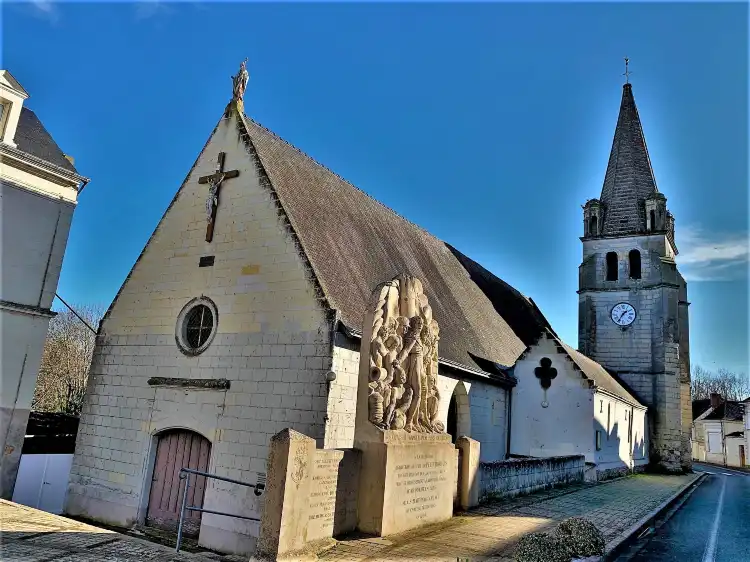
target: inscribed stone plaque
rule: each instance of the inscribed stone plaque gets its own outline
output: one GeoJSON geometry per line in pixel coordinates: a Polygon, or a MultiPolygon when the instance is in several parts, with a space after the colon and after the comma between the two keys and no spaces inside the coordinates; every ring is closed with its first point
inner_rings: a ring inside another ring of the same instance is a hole
{"type": "Polygon", "coordinates": [[[428,443],[422,444],[388,448],[388,459],[386,471],[390,474],[387,483],[383,523],[385,535],[425,524],[444,520],[450,518],[453,508],[453,492],[455,485],[456,461],[455,449],[451,444],[428,443]]]}
{"type": "Polygon", "coordinates": [[[334,530],[334,522],[336,510],[336,499],[339,467],[344,451],[337,451],[317,450],[311,476],[312,479],[308,511],[309,515],[307,539],[309,541],[332,537],[334,530]]]}

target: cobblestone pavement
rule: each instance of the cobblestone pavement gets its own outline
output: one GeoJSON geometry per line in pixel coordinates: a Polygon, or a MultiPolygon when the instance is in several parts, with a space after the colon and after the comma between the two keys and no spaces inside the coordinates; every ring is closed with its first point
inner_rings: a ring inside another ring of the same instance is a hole
{"type": "Polygon", "coordinates": [[[154,561],[177,562],[216,562],[216,559],[188,553],[175,554],[173,549],[89,525],[0,499],[0,562],[141,562],[154,561]]]}
{"type": "MultiPolygon", "coordinates": [[[[551,528],[562,519],[572,516],[583,516],[592,521],[603,531],[608,542],[630,527],[699,475],[682,476],[636,476],[598,485],[584,485],[538,493],[481,507],[443,523],[385,538],[350,538],[341,540],[331,549],[319,555],[320,559],[331,562],[420,561],[439,562],[510,562],[517,539],[527,533],[551,528]]],[[[0,562],[211,562],[237,560],[237,557],[224,557],[187,553],[176,554],[170,548],[9,502],[0,500],[0,562]]]]}
{"type": "Polygon", "coordinates": [[[339,541],[335,547],[322,554],[319,558],[331,562],[377,562],[415,560],[434,562],[512,562],[516,541],[527,533],[552,529],[559,521],[572,516],[581,516],[593,522],[603,532],[608,543],[618,537],[682,488],[698,478],[698,474],[681,476],[640,475],[595,485],[585,485],[546,492],[509,501],[504,501],[478,508],[444,523],[386,538],[352,538],[339,541]]]}

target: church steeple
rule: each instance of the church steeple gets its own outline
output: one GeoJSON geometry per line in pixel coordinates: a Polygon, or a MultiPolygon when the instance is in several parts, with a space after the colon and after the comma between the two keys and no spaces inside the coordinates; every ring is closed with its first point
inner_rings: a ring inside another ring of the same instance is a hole
{"type": "Polygon", "coordinates": [[[658,191],[626,66],[626,78],[615,132],[600,198],[589,200],[584,207],[583,259],[579,268],[579,349],[625,382],[649,406],[649,453],[651,463],[669,471],[689,470],[690,464],[690,398],[689,338],[687,288],[675,262],[674,221],[667,209],[667,198],[658,191]],[[632,309],[632,314],[621,311],[632,309]]]}
{"type": "Polygon", "coordinates": [[[623,94],[612,146],[601,194],[600,201],[604,209],[604,218],[600,235],[626,235],[646,232],[648,226],[645,205],[645,199],[658,192],[638,112],[630,83],[624,83],[623,94]]]}

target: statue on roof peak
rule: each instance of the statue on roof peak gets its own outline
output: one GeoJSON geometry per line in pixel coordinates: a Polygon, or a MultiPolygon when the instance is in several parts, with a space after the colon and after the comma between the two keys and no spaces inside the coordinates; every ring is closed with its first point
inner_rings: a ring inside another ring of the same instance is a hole
{"type": "Polygon", "coordinates": [[[249,78],[249,74],[246,68],[247,57],[245,60],[241,62],[239,71],[236,76],[232,76],[233,86],[233,95],[232,100],[243,104],[244,95],[249,78]]]}

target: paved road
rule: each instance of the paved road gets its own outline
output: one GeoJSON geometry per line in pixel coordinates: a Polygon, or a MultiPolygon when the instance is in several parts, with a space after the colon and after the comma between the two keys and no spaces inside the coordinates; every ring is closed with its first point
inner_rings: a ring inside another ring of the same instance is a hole
{"type": "Polygon", "coordinates": [[[642,539],[643,548],[636,553],[621,557],[617,560],[632,562],[737,562],[750,561],[750,473],[695,463],[694,470],[707,472],[708,476],[666,523],[651,536],[642,539]]]}

